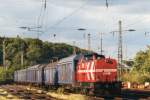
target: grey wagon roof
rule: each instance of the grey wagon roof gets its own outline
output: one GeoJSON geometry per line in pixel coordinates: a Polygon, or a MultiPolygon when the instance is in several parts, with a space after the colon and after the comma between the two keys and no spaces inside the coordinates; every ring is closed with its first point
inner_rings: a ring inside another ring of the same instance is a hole
{"type": "Polygon", "coordinates": [[[59,62],[58,60],[58,64],[65,63],[66,62],[70,62],[74,60],[74,58],[78,55],[71,55],[71,56],[64,58],[62,58],[59,62]]]}
{"type": "Polygon", "coordinates": [[[26,69],[33,69],[42,68],[46,66],[48,64],[38,64],[36,65],[30,66],[26,69]]]}

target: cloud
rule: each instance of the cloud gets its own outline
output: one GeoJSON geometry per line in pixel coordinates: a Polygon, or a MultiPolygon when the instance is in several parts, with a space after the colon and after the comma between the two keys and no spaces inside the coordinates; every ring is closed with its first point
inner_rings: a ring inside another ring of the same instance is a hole
{"type": "MultiPolygon", "coordinates": [[[[132,28],[137,30],[132,33],[126,32],[122,32],[125,33],[123,38],[124,46],[127,44],[128,50],[128,54],[129,58],[133,58],[137,51],[146,46],[150,41],[144,37],[144,32],[149,31],[150,13],[150,7],[149,9],[150,1],[148,0],[108,0],[110,6],[106,9],[105,0],[47,0],[47,8],[45,12],[44,22],[44,26],[43,30],[47,29],[47,31],[41,34],[40,39],[46,41],[61,42],[65,42],[70,44],[74,41],[76,41],[76,45],[80,47],[84,48],[88,45],[85,44],[85,40],[83,37],[84,34],[91,33],[91,46],[92,50],[98,51],[99,41],[99,37],[98,33],[102,32],[106,34],[103,39],[103,46],[105,50],[105,54],[109,56],[117,57],[117,43],[118,45],[117,33],[114,38],[109,32],[111,31],[118,30],[118,21],[122,19],[123,29],[124,30],[132,28]],[[77,28],[86,28],[86,31],[78,31],[77,28]],[[54,39],[53,34],[56,34],[56,39],[54,39]],[[62,23],[57,24],[59,21],[62,23]]],[[[1,11],[0,20],[0,28],[1,36],[8,36],[14,37],[18,34],[24,33],[24,37],[28,37],[37,38],[37,32],[29,32],[26,30],[22,30],[17,27],[28,26],[30,27],[37,26],[38,18],[40,14],[42,0],[1,0],[0,7],[0,13],[1,11]]]]}

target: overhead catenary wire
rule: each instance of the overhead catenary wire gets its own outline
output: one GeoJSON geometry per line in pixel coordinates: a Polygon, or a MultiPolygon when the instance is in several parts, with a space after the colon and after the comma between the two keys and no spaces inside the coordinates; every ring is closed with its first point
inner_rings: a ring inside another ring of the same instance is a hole
{"type": "Polygon", "coordinates": [[[45,25],[44,24],[44,22],[45,18],[44,20],[46,11],[46,5],[47,1],[45,0],[43,2],[43,10],[41,18],[41,26],[45,25]]]}
{"type": "Polygon", "coordinates": [[[47,30],[53,28],[60,24],[65,20],[72,16],[80,10],[86,5],[88,5],[86,4],[90,1],[89,0],[85,0],[85,2],[79,7],[66,16],[61,19],[54,24],[49,27],[45,30],[45,32],[49,31],[47,30]]]}
{"type": "MultiPolygon", "coordinates": [[[[35,29],[32,31],[36,30],[37,33],[40,32],[44,33],[46,31],[49,29],[48,26],[46,29],[46,26],[44,31],[43,28],[43,27],[45,23],[44,24],[46,14],[47,6],[47,0],[40,0],[42,1],[41,10],[40,8],[40,13],[36,20],[37,20],[37,24],[36,22],[37,26],[36,24],[37,27],[32,28],[35,29]]],[[[72,16],[86,6],[87,4],[90,0],[83,0],[86,2],[82,2],[84,3],[80,5],[82,6],[80,6],[76,9],[72,11],[74,12],[72,12],[66,16],[61,19],[53,25],[52,24],[50,28],[55,28],[57,28],[54,26],[57,26],[63,22],[65,20],[72,16]]],[[[106,0],[106,7],[108,3],[108,0],[106,0]]],[[[31,27],[28,28],[31,29],[31,27]]],[[[76,29],[78,28],[73,28],[76,29]]],[[[91,30],[93,30],[92,28],[91,30]]],[[[38,33],[40,34],[42,33],[38,33]]],[[[89,31],[89,28],[88,29],[89,31]]]]}
{"type": "Polygon", "coordinates": [[[129,23],[123,27],[126,28],[127,28],[134,25],[138,25],[144,22],[144,19],[143,21],[144,18],[140,19],[142,18],[138,16],[140,15],[137,16],[133,18],[137,20],[135,21],[137,22],[129,23]]]}
{"type": "MultiPolygon", "coordinates": [[[[43,4],[41,6],[40,13],[37,20],[37,26],[41,25],[40,24],[40,22],[42,14],[43,4]]],[[[43,3],[43,0],[42,1],[43,3]]]]}
{"type": "Polygon", "coordinates": [[[39,28],[37,28],[37,32],[38,38],[40,34],[39,31],[43,30],[44,26],[44,24],[46,13],[47,4],[47,0],[42,0],[42,5],[41,6],[40,13],[37,19],[37,27],[41,27],[39,28]],[[39,30],[40,29],[42,30],[39,30]]]}
{"type": "MultiPolygon", "coordinates": [[[[84,0],[85,2],[79,7],[71,12],[71,13],[59,20],[55,23],[49,27],[44,30],[44,32],[47,32],[48,30],[53,28],[57,26],[63,22],[67,19],[72,16],[86,6],[90,0],[84,0]]],[[[108,9],[108,0],[106,0],[106,6],[108,9]]],[[[45,4],[45,9],[46,7],[46,0],[44,0],[45,2],[44,6],[45,4]]]]}

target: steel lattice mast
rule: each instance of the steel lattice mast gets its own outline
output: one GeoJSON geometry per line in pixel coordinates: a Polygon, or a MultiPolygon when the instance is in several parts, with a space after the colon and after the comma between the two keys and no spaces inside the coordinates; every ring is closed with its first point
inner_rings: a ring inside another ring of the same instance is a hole
{"type": "Polygon", "coordinates": [[[122,67],[123,54],[122,45],[123,38],[122,37],[122,23],[123,22],[119,21],[119,29],[118,42],[118,65],[119,73],[119,77],[121,75],[122,67]]]}

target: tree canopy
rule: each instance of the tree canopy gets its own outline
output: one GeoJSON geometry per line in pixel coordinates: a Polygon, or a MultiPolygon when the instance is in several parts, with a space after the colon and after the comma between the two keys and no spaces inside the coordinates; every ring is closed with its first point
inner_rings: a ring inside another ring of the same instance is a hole
{"type": "MultiPolygon", "coordinates": [[[[6,54],[6,65],[9,67],[14,66],[20,66],[21,62],[21,52],[24,52],[24,66],[32,65],[37,64],[45,63],[49,63],[50,60],[55,58],[57,57],[59,59],[70,55],[74,53],[73,52],[74,47],[70,45],[63,43],[56,43],[44,42],[38,39],[24,38],[26,39],[16,38],[5,38],[5,43],[6,49],[5,48],[6,54]]],[[[0,46],[0,63],[2,66],[2,44],[3,46],[2,42],[4,39],[4,38],[0,38],[1,43],[0,46]]],[[[77,53],[84,52],[88,52],[84,50],[77,47],[75,47],[77,52],[77,53]]]]}
{"type": "MultiPolygon", "coordinates": [[[[22,39],[18,37],[16,38],[5,38],[5,46],[6,58],[5,60],[7,68],[8,66],[8,71],[4,71],[3,68],[0,68],[0,76],[1,79],[4,74],[1,72],[9,72],[10,75],[7,76],[12,76],[13,72],[16,70],[20,69],[25,68],[28,66],[34,65],[37,64],[50,63],[51,60],[54,60],[63,58],[68,56],[72,54],[73,54],[73,49],[76,48],[76,52],[79,53],[83,52],[87,52],[88,51],[63,43],[58,43],[44,42],[43,41],[38,39],[34,39],[28,38],[22,39]],[[21,55],[23,51],[24,64],[25,65],[21,66],[21,55]]],[[[3,44],[4,38],[0,38],[0,66],[4,65],[3,64],[3,44]]]]}
{"type": "Polygon", "coordinates": [[[134,59],[132,65],[131,63],[132,67],[132,68],[130,72],[123,75],[123,80],[126,81],[135,82],[139,83],[150,82],[150,47],[148,46],[147,50],[143,51],[139,51],[136,55],[134,59]]]}

